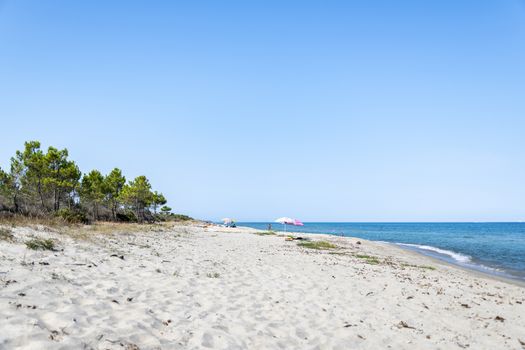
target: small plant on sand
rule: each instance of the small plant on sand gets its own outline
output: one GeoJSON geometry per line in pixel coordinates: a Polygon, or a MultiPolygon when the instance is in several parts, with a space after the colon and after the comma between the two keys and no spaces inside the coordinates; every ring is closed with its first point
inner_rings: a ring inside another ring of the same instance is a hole
{"type": "Polygon", "coordinates": [[[220,276],[221,275],[217,272],[213,272],[215,273],[207,273],[207,277],[210,278],[219,278],[220,276]]]}
{"type": "Polygon", "coordinates": [[[333,249],[338,248],[337,246],[329,242],[325,241],[314,241],[310,242],[304,242],[298,243],[298,246],[311,249],[323,250],[328,249],[333,249]]]}
{"type": "Polygon", "coordinates": [[[275,232],[273,231],[258,231],[254,233],[257,235],[263,236],[268,235],[275,235],[275,232]]]}
{"type": "Polygon", "coordinates": [[[14,240],[14,237],[10,230],[5,228],[0,228],[0,241],[6,241],[10,242],[14,240]]]}
{"type": "Polygon", "coordinates": [[[432,266],[424,265],[416,265],[404,263],[400,265],[403,267],[411,267],[423,269],[428,270],[436,270],[436,268],[432,266]]]}
{"type": "Polygon", "coordinates": [[[53,240],[51,239],[46,239],[34,238],[26,242],[26,245],[28,249],[37,250],[55,250],[55,245],[53,240]]]}
{"type": "Polygon", "coordinates": [[[366,263],[370,264],[375,265],[379,264],[380,262],[378,258],[372,256],[366,255],[356,254],[355,257],[360,259],[364,259],[366,263]]]}

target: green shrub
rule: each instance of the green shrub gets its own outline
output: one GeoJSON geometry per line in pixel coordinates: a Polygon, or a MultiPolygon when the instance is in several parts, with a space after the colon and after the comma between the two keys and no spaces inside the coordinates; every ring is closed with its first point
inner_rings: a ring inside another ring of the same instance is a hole
{"type": "Polygon", "coordinates": [[[37,250],[55,250],[55,245],[53,240],[51,239],[47,239],[33,238],[25,243],[28,249],[37,250]]]}
{"type": "Polygon", "coordinates": [[[417,265],[402,263],[401,266],[404,267],[411,267],[423,269],[430,270],[436,270],[436,268],[432,266],[424,265],[417,265]]]}
{"type": "Polygon", "coordinates": [[[134,212],[130,210],[128,210],[122,213],[117,213],[117,215],[116,216],[118,221],[125,222],[136,222],[138,221],[136,216],[134,212]]]}
{"type": "Polygon", "coordinates": [[[366,255],[356,254],[355,257],[360,259],[364,259],[366,263],[374,265],[376,265],[380,263],[379,259],[377,257],[366,255]]]}
{"type": "Polygon", "coordinates": [[[311,242],[304,242],[298,243],[298,246],[304,247],[305,248],[321,250],[338,248],[337,246],[329,242],[325,241],[313,241],[311,242]]]}
{"type": "Polygon", "coordinates": [[[258,231],[254,233],[257,235],[263,236],[268,235],[275,235],[275,232],[273,231],[258,231]]]}
{"type": "Polygon", "coordinates": [[[58,211],[55,215],[59,217],[65,221],[65,222],[73,224],[86,224],[90,222],[84,212],[73,210],[67,208],[63,208],[58,211]]]}
{"type": "Polygon", "coordinates": [[[193,220],[193,218],[189,216],[181,214],[170,214],[169,217],[171,221],[188,221],[193,220]]]}

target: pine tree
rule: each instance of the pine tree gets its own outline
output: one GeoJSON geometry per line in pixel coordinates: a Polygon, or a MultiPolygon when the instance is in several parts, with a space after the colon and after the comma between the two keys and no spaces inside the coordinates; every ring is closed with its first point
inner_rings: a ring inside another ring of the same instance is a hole
{"type": "Polygon", "coordinates": [[[82,178],[80,194],[81,203],[87,206],[90,206],[92,211],[93,220],[97,220],[99,217],[99,208],[103,201],[105,196],[104,185],[104,176],[97,170],[93,170],[82,178]]]}
{"type": "Polygon", "coordinates": [[[167,215],[171,214],[171,212],[172,208],[168,206],[162,206],[160,210],[162,215],[167,215]]]}
{"type": "Polygon", "coordinates": [[[14,168],[20,181],[17,184],[22,191],[27,200],[28,204],[36,204],[33,198],[38,198],[41,211],[46,212],[48,209],[45,202],[44,187],[44,180],[46,172],[46,167],[45,156],[43,152],[40,148],[40,142],[36,141],[29,141],[24,144],[24,151],[17,151],[15,156],[12,160],[12,168],[14,168]]]}
{"type": "MultiPolygon", "coordinates": [[[[67,149],[48,148],[47,152],[42,152],[40,141],[29,141],[24,143],[24,151],[16,151],[15,157],[11,157],[10,172],[0,169],[0,211],[6,210],[27,215],[58,215],[62,217],[75,218],[86,217],[86,212],[91,212],[94,221],[111,212],[112,219],[116,220],[119,209],[124,205],[133,210],[137,218],[142,223],[145,219],[151,208],[156,215],[158,207],[167,204],[166,198],[159,192],[152,192],[149,180],[144,176],[140,176],[126,184],[126,179],[119,168],[115,168],[105,177],[96,169],[83,176],[75,162],[69,159],[69,154],[67,149]],[[75,212],[70,212],[75,206],[75,212]],[[66,210],[63,205],[69,206],[66,210]]],[[[164,207],[160,210],[165,214],[171,210],[164,207]]]]}
{"type": "Polygon", "coordinates": [[[151,186],[148,179],[144,176],[137,176],[134,180],[129,182],[123,189],[121,195],[122,200],[135,211],[135,214],[139,222],[143,222],[145,219],[145,209],[149,207],[152,203],[153,198],[153,194],[151,191],[151,186]]]}
{"type": "Polygon", "coordinates": [[[44,159],[46,167],[46,172],[43,179],[43,186],[52,198],[53,204],[53,209],[56,213],[60,208],[61,200],[65,198],[69,205],[72,201],[72,192],[76,187],[81,176],[81,173],[75,162],[68,160],[68,153],[67,149],[59,150],[53,147],[49,147],[48,151],[44,159]]]}
{"type": "Polygon", "coordinates": [[[124,187],[126,182],[126,178],[122,174],[121,170],[115,167],[104,179],[106,199],[111,210],[113,220],[116,220],[116,217],[119,206],[120,205],[119,200],[122,190],[124,187]]]}
{"type": "Polygon", "coordinates": [[[155,215],[156,213],[157,215],[157,209],[158,207],[166,204],[167,202],[166,198],[163,195],[163,194],[156,191],[152,193],[152,203],[155,215]]]}

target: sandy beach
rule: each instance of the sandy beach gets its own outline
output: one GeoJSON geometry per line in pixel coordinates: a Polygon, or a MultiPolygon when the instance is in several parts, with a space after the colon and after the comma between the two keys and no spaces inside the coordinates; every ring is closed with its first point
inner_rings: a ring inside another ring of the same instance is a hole
{"type": "Polygon", "coordinates": [[[127,226],[119,225],[56,229],[41,226],[9,228],[13,239],[0,241],[0,349],[337,349],[525,349],[525,290],[522,286],[471,272],[386,244],[325,235],[307,235],[313,240],[325,240],[338,247],[320,250],[298,246],[299,241],[287,241],[280,235],[258,235],[259,231],[241,228],[231,229],[216,226],[170,225],[127,226]],[[56,242],[56,251],[29,250],[24,243],[33,237],[50,238],[56,242]]]}

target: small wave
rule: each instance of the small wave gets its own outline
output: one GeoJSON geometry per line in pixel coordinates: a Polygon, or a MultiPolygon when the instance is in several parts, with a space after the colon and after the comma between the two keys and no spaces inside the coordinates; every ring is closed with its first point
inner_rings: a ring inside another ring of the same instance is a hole
{"type": "Polygon", "coordinates": [[[404,243],[394,243],[394,244],[407,247],[408,249],[412,249],[424,254],[424,250],[433,252],[448,256],[452,258],[461,266],[469,268],[480,272],[512,279],[515,279],[523,281],[525,280],[525,275],[520,272],[516,273],[516,271],[500,268],[493,266],[487,266],[487,265],[472,261],[471,257],[466,255],[447,250],[425,245],[421,245],[404,243]]]}
{"type": "Polygon", "coordinates": [[[400,243],[395,243],[398,245],[411,247],[419,249],[424,250],[435,252],[440,254],[449,256],[458,262],[463,263],[467,263],[471,261],[471,257],[466,255],[451,251],[434,247],[433,246],[421,245],[414,244],[400,243]]]}
{"type": "Polygon", "coordinates": [[[486,265],[480,264],[474,264],[481,270],[488,270],[486,271],[502,274],[507,274],[507,271],[503,269],[494,267],[490,267],[486,265]]]}

